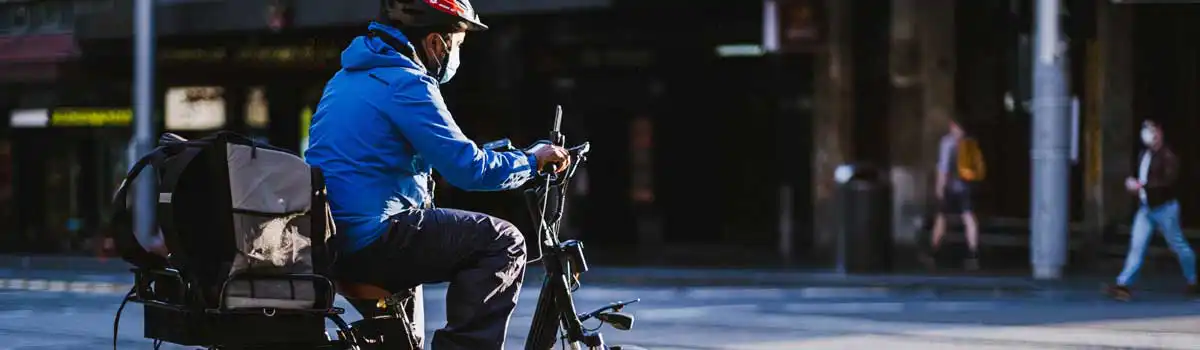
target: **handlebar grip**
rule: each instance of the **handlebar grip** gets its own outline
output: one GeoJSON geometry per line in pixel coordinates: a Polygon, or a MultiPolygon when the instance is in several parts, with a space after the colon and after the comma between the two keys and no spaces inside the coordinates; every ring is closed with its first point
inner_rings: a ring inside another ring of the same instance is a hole
{"type": "Polygon", "coordinates": [[[590,151],[590,142],[585,142],[567,150],[572,156],[576,156],[585,155],[590,151]]]}
{"type": "MultiPolygon", "coordinates": [[[[590,150],[590,142],[585,142],[581,144],[567,149],[569,156],[573,158],[572,161],[578,161],[574,158],[580,158],[585,156],[590,150]]],[[[540,170],[542,174],[554,174],[558,172],[558,164],[548,164],[540,170]]],[[[531,152],[533,148],[540,144],[546,144],[553,145],[553,143],[544,140],[535,143],[523,151],[527,152],[531,152]]]]}

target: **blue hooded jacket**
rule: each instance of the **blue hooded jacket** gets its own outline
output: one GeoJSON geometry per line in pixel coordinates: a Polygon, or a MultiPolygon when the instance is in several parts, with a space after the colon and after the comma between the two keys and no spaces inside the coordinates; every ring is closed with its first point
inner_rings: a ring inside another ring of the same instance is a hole
{"type": "MultiPolygon", "coordinates": [[[[532,177],[536,158],[522,152],[497,152],[481,149],[460,130],[444,103],[436,80],[428,75],[421,64],[401,54],[377,37],[359,36],[342,53],[342,69],[327,83],[311,124],[306,161],[324,172],[331,209],[339,235],[344,235],[343,252],[355,252],[369,245],[389,228],[390,217],[405,210],[420,208],[433,204],[428,185],[432,169],[436,169],[450,184],[466,190],[489,191],[516,189],[532,177]]],[[[404,45],[413,46],[398,29],[378,23],[372,23],[369,29],[388,33],[404,45]]]]}

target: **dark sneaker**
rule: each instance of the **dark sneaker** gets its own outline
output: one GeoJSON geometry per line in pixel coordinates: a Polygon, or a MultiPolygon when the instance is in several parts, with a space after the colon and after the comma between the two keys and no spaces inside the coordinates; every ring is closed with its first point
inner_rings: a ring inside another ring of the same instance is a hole
{"type": "Polygon", "coordinates": [[[1185,297],[1190,298],[1200,298],[1200,285],[1196,284],[1189,284],[1185,289],[1184,293],[1185,297]]]}
{"type": "Polygon", "coordinates": [[[1126,302],[1131,300],[1132,296],[1131,292],[1127,287],[1118,285],[1110,285],[1105,288],[1104,293],[1109,297],[1115,300],[1120,301],[1126,302]]]}
{"type": "Polygon", "coordinates": [[[980,270],[980,263],[978,257],[972,257],[964,260],[964,269],[971,271],[976,271],[980,270]]]}
{"type": "Polygon", "coordinates": [[[963,262],[963,266],[965,270],[970,271],[976,271],[980,270],[980,266],[979,255],[977,251],[969,250],[967,258],[963,262]]]}
{"type": "Polygon", "coordinates": [[[918,261],[928,270],[933,271],[937,269],[937,262],[935,257],[932,253],[928,252],[922,252],[918,254],[918,261]]]}

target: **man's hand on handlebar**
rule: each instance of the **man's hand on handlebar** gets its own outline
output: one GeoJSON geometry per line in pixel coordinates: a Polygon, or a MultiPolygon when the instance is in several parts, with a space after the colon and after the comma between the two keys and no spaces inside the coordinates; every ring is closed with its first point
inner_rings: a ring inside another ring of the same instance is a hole
{"type": "Polygon", "coordinates": [[[571,159],[569,151],[562,147],[546,143],[536,143],[528,152],[536,157],[538,163],[537,166],[539,170],[544,171],[548,170],[548,165],[554,165],[554,172],[561,172],[569,167],[571,159]]]}

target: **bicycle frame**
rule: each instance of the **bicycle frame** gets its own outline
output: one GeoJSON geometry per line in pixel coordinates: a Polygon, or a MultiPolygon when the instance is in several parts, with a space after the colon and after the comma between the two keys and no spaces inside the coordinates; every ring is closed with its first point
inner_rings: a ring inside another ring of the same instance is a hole
{"type": "MultiPolygon", "coordinates": [[[[618,313],[625,305],[640,301],[617,302],[585,314],[577,313],[572,294],[579,286],[579,279],[588,269],[582,243],[575,240],[561,241],[558,234],[566,200],[566,190],[578,167],[586,162],[590,144],[586,142],[569,150],[571,163],[565,171],[548,174],[539,186],[525,191],[527,203],[537,231],[539,258],[546,271],[525,348],[527,350],[545,350],[553,348],[557,341],[560,328],[566,333],[561,337],[574,349],[581,349],[580,344],[594,350],[608,350],[602,335],[594,329],[585,329],[582,323],[594,317],[621,330],[628,330],[632,327],[633,316],[618,313]]],[[[560,105],[556,110],[554,125],[550,134],[551,143],[560,146],[565,145],[565,137],[560,131],[563,110],[560,105]]]]}
{"type": "Polygon", "coordinates": [[[539,187],[526,191],[527,199],[538,232],[537,236],[541,254],[540,258],[545,270],[545,279],[538,300],[525,350],[545,350],[553,347],[558,340],[559,325],[565,332],[565,339],[577,349],[579,342],[592,349],[605,349],[601,333],[585,330],[573,302],[571,285],[578,283],[578,278],[587,269],[582,244],[574,240],[563,242],[559,240],[558,233],[568,184],[578,167],[585,162],[589,145],[585,144],[572,150],[572,163],[563,173],[547,175],[539,187]]]}

